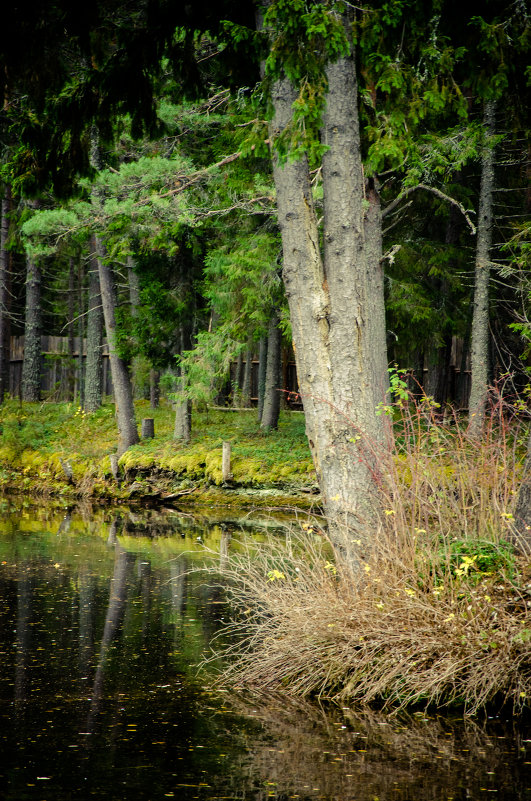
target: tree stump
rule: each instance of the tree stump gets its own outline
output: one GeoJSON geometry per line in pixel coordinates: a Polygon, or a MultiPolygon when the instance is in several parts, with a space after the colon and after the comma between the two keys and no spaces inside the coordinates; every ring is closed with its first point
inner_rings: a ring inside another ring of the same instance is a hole
{"type": "Polygon", "coordinates": [[[141,439],[147,439],[154,437],[154,418],[143,418],[141,424],[141,439]]]}

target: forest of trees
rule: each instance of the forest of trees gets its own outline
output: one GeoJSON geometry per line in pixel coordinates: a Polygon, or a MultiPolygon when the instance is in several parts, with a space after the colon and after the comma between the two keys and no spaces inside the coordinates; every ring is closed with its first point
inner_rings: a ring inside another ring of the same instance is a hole
{"type": "MultiPolygon", "coordinates": [[[[381,413],[397,380],[393,365],[406,371],[412,393],[432,395],[442,420],[447,403],[469,411],[469,434],[480,438],[489,412],[489,387],[502,384],[509,400],[526,399],[529,382],[529,234],[531,157],[528,133],[530,12],[526,1],[378,0],[358,3],[305,0],[270,0],[263,3],[200,2],[191,7],[159,1],[97,2],[82,10],[63,0],[9,8],[0,48],[4,93],[1,117],[2,183],[0,258],[0,402],[8,390],[10,336],[24,335],[22,400],[41,400],[42,334],[68,337],[71,358],[76,337],[87,340],[87,356],[70,380],[80,405],[92,412],[102,403],[102,342],[108,343],[121,454],[139,439],[133,404],[134,393],[148,393],[156,405],[161,387],[175,402],[175,439],[189,440],[194,405],[220,402],[249,407],[251,359],[258,357],[258,422],[266,432],[278,424],[281,355],[293,352],[310,445],[332,538],[345,551],[359,547],[379,510],[376,492],[377,456],[392,445],[387,416],[381,413]]],[[[531,522],[531,509],[524,489],[520,506],[521,526],[531,522]]]]}

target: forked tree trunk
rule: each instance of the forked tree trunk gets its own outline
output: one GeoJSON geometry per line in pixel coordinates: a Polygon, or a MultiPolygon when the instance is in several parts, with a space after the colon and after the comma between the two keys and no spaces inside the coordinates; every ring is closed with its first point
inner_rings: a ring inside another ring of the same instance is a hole
{"type": "Polygon", "coordinates": [[[98,266],[95,237],[91,237],[91,256],[89,264],[88,283],[87,347],[87,356],[85,378],[85,409],[90,412],[94,412],[101,407],[103,386],[103,314],[101,298],[98,266]]]}
{"type": "MultiPolygon", "coordinates": [[[[469,420],[468,431],[472,436],[479,437],[483,431],[488,393],[489,345],[489,299],[490,253],[492,242],[494,171],[494,149],[488,141],[484,146],[481,161],[481,177],[478,215],[473,312],[471,336],[471,386],[469,402],[469,420]]],[[[486,101],[484,112],[484,125],[487,138],[495,135],[495,101],[486,101]]]]}
{"type": "Polygon", "coordinates": [[[267,344],[267,357],[263,409],[261,419],[261,429],[265,431],[277,430],[278,425],[281,401],[280,393],[281,373],[281,332],[279,326],[279,316],[276,310],[271,314],[267,344]]]}
{"type": "Polygon", "coordinates": [[[0,238],[0,404],[4,401],[5,395],[9,390],[10,331],[9,313],[10,309],[10,283],[9,254],[7,250],[7,244],[9,228],[9,214],[11,206],[11,194],[8,186],[6,186],[3,194],[1,205],[0,238]]]}
{"type": "Polygon", "coordinates": [[[40,267],[36,259],[26,255],[26,294],[24,340],[24,351],[22,373],[22,400],[30,402],[38,402],[41,397],[41,381],[42,359],[41,339],[42,321],[41,295],[42,287],[42,277],[40,267]]]}
{"type": "MultiPolygon", "coordinates": [[[[329,147],[323,158],[322,171],[324,195],[324,262],[320,253],[318,228],[313,206],[307,159],[303,157],[290,160],[282,166],[274,159],[274,176],[283,246],[283,276],[289,303],[299,383],[305,412],[307,433],[322,493],[332,541],[351,563],[356,564],[373,535],[379,507],[376,490],[378,475],[374,452],[384,438],[382,422],[375,409],[375,386],[385,387],[385,376],[378,374],[386,363],[381,284],[379,277],[381,262],[374,262],[377,247],[365,241],[364,192],[354,58],[343,57],[326,69],[329,86],[323,124],[323,143],[329,147]],[[376,325],[368,324],[371,308],[377,308],[380,319],[376,325]]],[[[288,79],[276,81],[273,90],[274,118],[271,128],[272,138],[277,138],[290,122],[296,93],[288,79]]]]}

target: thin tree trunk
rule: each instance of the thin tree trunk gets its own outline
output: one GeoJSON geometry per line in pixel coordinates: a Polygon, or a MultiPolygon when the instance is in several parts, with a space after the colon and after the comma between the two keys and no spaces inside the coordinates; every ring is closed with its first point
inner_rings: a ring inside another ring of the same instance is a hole
{"type": "Polygon", "coordinates": [[[243,355],[241,349],[237,357],[233,387],[233,391],[232,404],[234,408],[239,408],[241,405],[241,393],[243,370],[243,355]]]}
{"type": "Polygon", "coordinates": [[[100,239],[96,236],[96,245],[98,257],[98,268],[104,320],[109,351],[109,356],[116,408],[119,435],[118,456],[122,454],[132,445],[137,443],[139,439],[135,416],[132,388],[127,364],[118,353],[117,346],[115,309],[116,309],[116,296],[113,278],[110,267],[104,261],[106,254],[103,244],[100,239]]]}
{"type": "Polygon", "coordinates": [[[160,399],[160,371],[152,368],[150,371],[150,408],[155,409],[159,407],[160,399]]]}
{"type": "Polygon", "coordinates": [[[247,408],[251,407],[251,382],[252,360],[252,343],[249,341],[245,356],[242,387],[241,402],[242,407],[247,408]]]}
{"type": "MultiPolygon", "coordinates": [[[[274,158],[274,176],[283,246],[283,276],[289,303],[299,382],[305,413],[307,433],[322,493],[332,541],[351,564],[357,564],[363,552],[357,541],[367,543],[374,532],[379,507],[376,492],[378,474],[373,451],[383,439],[381,418],[376,415],[374,385],[383,378],[374,374],[376,364],[386,364],[385,344],[366,321],[371,308],[381,308],[382,298],[372,296],[381,290],[379,280],[368,280],[369,273],[376,274],[380,266],[373,263],[375,248],[365,246],[364,183],[361,159],[356,77],[353,57],[344,57],[327,68],[328,86],[327,102],[323,122],[323,142],[329,149],[323,157],[324,219],[325,259],[321,258],[317,223],[314,211],[307,160],[303,157],[289,160],[283,166],[274,158]]],[[[296,95],[289,80],[276,81],[273,90],[274,119],[271,128],[271,138],[276,139],[289,124],[296,95]]]]}
{"type": "Polygon", "coordinates": [[[87,347],[85,394],[85,409],[90,412],[94,412],[101,407],[103,386],[103,316],[95,238],[91,237],[91,256],[89,264],[88,283],[87,347]]]}
{"type": "MultiPolygon", "coordinates": [[[[187,379],[182,367],[179,367],[180,375],[178,379],[178,386],[177,399],[175,403],[175,412],[174,439],[180,441],[184,444],[189,444],[191,437],[192,415],[191,402],[187,396],[186,392],[187,388],[187,379]]],[[[190,328],[182,325],[180,335],[180,353],[190,349],[191,345],[191,333],[190,328]]]]}
{"type": "MultiPolygon", "coordinates": [[[[127,271],[130,303],[131,309],[131,314],[133,318],[138,317],[138,310],[140,303],[140,283],[138,274],[134,268],[134,261],[132,257],[128,255],[127,262],[127,271]]],[[[131,367],[133,391],[134,397],[138,398],[142,396],[142,388],[139,379],[142,359],[137,355],[132,357],[131,367]]]]}
{"type": "MultiPolygon", "coordinates": [[[[490,257],[492,238],[494,171],[494,149],[488,141],[483,148],[481,164],[481,175],[475,267],[474,297],[471,339],[471,388],[469,402],[469,422],[468,431],[473,436],[480,437],[484,425],[488,391],[488,381],[489,297],[490,257]]],[[[484,125],[487,138],[495,135],[495,116],[496,106],[495,101],[486,101],[484,112],[484,125]]]]}
{"type": "MultiPolygon", "coordinates": [[[[367,325],[370,330],[368,334],[368,339],[381,344],[371,353],[372,361],[371,368],[374,378],[373,388],[374,392],[374,404],[375,408],[388,401],[389,381],[387,347],[387,333],[384,298],[384,282],[382,232],[382,218],[380,196],[375,179],[371,179],[366,189],[366,198],[368,205],[365,216],[364,223],[367,270],[367,325]]],[[[377,432],[381,437],[384,433],[384,427],[378,427],[377,432]]]]}
{"type": "MultiPolygon", "coordinates": [[[[106,262],[106,255],[105,247],[100,237],[94,236],[97,259],[101,296],[113,386],[119,435],[118,456],[122,455],[130,446],[137,443],[139,439],[135,416],[132,388],[127,364],[121,357],[118,352],[116,330],[116,316],[115,312],[117,304],[113,275],[110,267],[106,262]]],[[[93,164],[97,169],[101,169],[101,160],[99,150],[99,144],[97,131],[94,127],[91,133],[91,159],[93,164]]],[[[95,193],[93,200],[98,201],[102,199],[95,193]]]]}
{"type": "Polygon", "coordinates": [[[9,229],[9,214],[11,207],[11,195],[9,187],[6,185],[2,199],[1,208],[0,235],[0,404],[4,401],[5,395],[9,390],[10,337],[10,285],[9,254],[7,250],[7,244],[9,229]]]}
{"type": "Polygon", "coordinates": [[[23,364],[22,373],[22,401],[35,402],[40,401],[41,393],[42,350],[41,345],[42,317],[41,299],[42,285],[42,277],[40,267],[35,259],[27,255],[26,260],[26,293],[23,364]]]}
{"type": "Polygon", "coordinates": [[[526,458],[525,459],[523,472],[519,488],[511,535],[510,539],[520,552],[528,554],[531,552],[531,432],[528,437],[526,458]]]}
{"type": "Polygon", "coordinates": [[[279,316],[276,310],[272,314],[269,325],[265,387],[263,410],[261,420],[261,429],[267,431],[276,430],[278,426],[280,408],[281,351],[281,332],[279,326],[279,316]]]}
{"type": "Polygon", "coordinates": [[[68,288],[68,298],[67,302],[68,310],[67,334],[68,350],[68,368],[66,372],[67,388],[66,396],[68,400],[75,400],[74,396],[75,384],[75,365],[74,361],[75,343],[75,330],[74,326],[76,293],[75,288],[75,268],[73,256],[69,261],[68,288]]]}
{"type": "Polygon", "coordinates": [[[178,398],[175,404],[175,410],[174,439],[180,441],[184,444],[189,444],[191,437],[191,405],[190,401],[186,396],[186,379],[184,375],[181,375],[178,380],[179,389],[178,390],[178,398]]]}
{"type": "Polygon", "coordinates": [[[86,368],[84,356],[85,350],[85,309],[84,274],[85,270],[83,260],[80,258],[78,266],[78,305],[79,309],[78,322],[79,351],[78,358],[78,383],[79,405],[85,409],[85,378],[86,368]]]}
{"type": "Polygon", "coordinates": [[[257,411],[258,423],[261,423],[263,411],[265,391],[266,381],[267,357],[267,344],[268,340],[266,336],[260,337],[259,348],[258,381],[258,406],[257,411]]]}

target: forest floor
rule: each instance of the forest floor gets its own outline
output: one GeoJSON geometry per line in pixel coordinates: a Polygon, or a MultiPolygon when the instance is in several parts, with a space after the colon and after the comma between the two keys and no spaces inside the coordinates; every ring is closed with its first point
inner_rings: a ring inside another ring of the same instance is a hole
{"type": "Polygon", "coordinates": [[[110,455],[116,452],[117,431],[114,407],[110,402],[94,413],[86,413],[73,403],[24,403],[11,399],[0,406],[0,491],[21,492],[30,495],[53,496],[70,500],[79,496],[111,502],[192,503],[221,503],[226,506],[290,506],[311,508],[318,503],[318,490],[313,466],[304,431],[304,418],[301,413],[282,411],[278,431],[264,433],[259,429],[255,410],[211,409],[193,414],[191,442],[186,445],[173,439],[174,414],[170,404],[162,402],[158,409],[152,410],[147,401],[136,401],[137,420],[148,417],[154,418],[155,437],[142,440],[120,458],[118,478],[112,474],[110,455]],[[222,442],[231,442],[231,480],[222,480],[222,442]]]}

